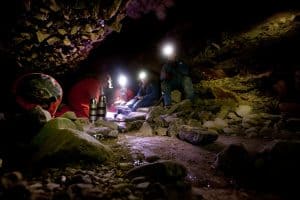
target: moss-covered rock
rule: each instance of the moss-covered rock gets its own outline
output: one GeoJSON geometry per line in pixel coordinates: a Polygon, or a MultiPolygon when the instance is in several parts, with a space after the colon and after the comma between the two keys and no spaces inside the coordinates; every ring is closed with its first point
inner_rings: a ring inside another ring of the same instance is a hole
{"type": "Polygon", "coordinates": [[[49,163],[47,164],[53,165],[62,164],[72,162],[77,162],[81,160],[85,161],[102,162],[110,158],[111,156],[111,150],[106,146],[102,144],[91,136],[83,132],[76,130],[76,126],[71,120],[64,118],[56,118],[49,121],[41,130],[38,135],[34,138],[32,142],[33,146],[37,148],[37,152],[33,155],[33,161],[42,164],[49,163]]]}

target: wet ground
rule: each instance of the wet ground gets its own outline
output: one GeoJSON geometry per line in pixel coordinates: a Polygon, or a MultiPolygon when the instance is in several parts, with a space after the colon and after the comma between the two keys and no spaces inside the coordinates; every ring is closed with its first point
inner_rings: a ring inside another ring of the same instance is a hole
{"type": "Polygon", "coordinates": [[[253,190],[240,188],[233,179],[226,177],[220,172],[219,172],[214,168],[214,164],[217,153],[230,144],[235,143],[243,143],[249,151],[258,151],[273,143],[271,141],[228,136],[220,136],[215,143],[204,147],[197,146],[187,143],[176,138],[157,136],[147,137],[139,136],[139,133],[130,133],[128,134],[119,135],[118,143],[128,148],[136,164],[153,157],[157,156],[163,159],[175,160],[183,164],[188,170],[188,174],[187,178],[205,199],[211,200],[240,199],[283,199],[276,195],[263,193],[258,193],[253,190]]]}

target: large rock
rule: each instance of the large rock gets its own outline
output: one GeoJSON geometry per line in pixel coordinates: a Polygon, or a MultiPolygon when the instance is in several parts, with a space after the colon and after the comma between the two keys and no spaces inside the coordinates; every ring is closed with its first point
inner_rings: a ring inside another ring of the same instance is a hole
{"type": "Polygon", "coordinates": [[[69,162],[77,162],[81,160],[100,162],[107,160],[111,155],[111,150],[106,146],[102,144],[91,136],[83,132],[76,130],[76,126],[71,120],[64,118],[55,118],[47,123],[33,140],[32,142],[33,146],[37,148],[37,150],[33,157],[34,161],[41,164],[49,163],[51,165],[61,164],[69,162]]]}
{"type": "Polygon", "coordinates": [[[172,105],[172,106],[167,112],[167,114],[171,114],[175,112],[183,111],[186,112],[190,112],[188,111],[192,112],[193,108],[192,109],[192,104],[191,100],[187,99],[186,99],[182,101],[181,102],[174,105],[172,105]]]}
{"type": "Polygon", "coordinates": [[[161,115],[165,114],[165,109],[164,111],[163,107],[159,106],[154,106],[156,107],[151,107],[148,114],[146,116],[146,121],[151,123],[152,121],[153,123],[153,120],[161,115]]]}
{"type": "Polygon", "coordinates": [[[95,126],[98,127],[106,127],[110,128],[114,130],[118,130],[118,126],[119,127],[117,123],[109,121],[99,120],[98,119],[95,123],[95,126]]]}
{"type": "Polygon", "coordinates": [[[137,177],[146,177],[160,181],[170,181],[183,179],[187,174],[187,169],[181,164],[173,161],[163,160],[164,161],[160,161],[148,164],[143,165],[135,168],[127,172],[128,177],[132,178],[137,177]]]}
{"type": "Polygon", "coordinates": [[[188,142],[195,145],[203,145],[211,143],[217,140],[218,136],[219,135],[214,132],[213,132],[205,130],[201,130],[201,129],[197,127],[193,127],[185,125],[184,125],[180,127],[180,128],[178,136],[180,139],[188,142]]]}
{"type": "Polygon", "coordinates": [[[226,127],[228,127],[228,123],[224,120],[219,118],[217,118],[213,121],[206,121],[203,123],[203,127],[210,129],[218,130],[222,129],[226,127]]]}
{"type": "Polygon", "coordinates": [[[126,125],[126,131],[130,131],[139,130],[142,126],[144,122],[144,120],[134,120],[136,121],[127,122],[126,125]]]}
{"type": "Polygon", "coordinates": [[[143,136],[153,136],[154,131],[153,130],[153,129],[148,122],[144,122],[142,126],[139,130],[138,135],[143,136]]]}
{"type": "Polygon", "coordinates": [[[167,129],[167,135],[171,137],[176,137],[178,134],[181,126],[184,125],[184,120],[180,118],[174,118],[172,121],[171,120],[167,129]]]}
{"type": "Polygon", "coordinates": [[[40,129],[52,118],[49,112],[45,110],[41,107],[40,106],[36,106],[36,107],[30,110],[29,110],[17,117],[16,116],[16,120],[15,124],[17,124],[17,126],[11,128],[16,128],[18,131],[25,132],[27,136],[31,136],[37,134],[40,129]]]}
{"type": "Polygon", "coordinates": [[[226,173],[231,175],[246,174],[250,165],[250,160],[251,162],[250,156],[243,144],[232,144],[227,147],[221,152],[217,155],[216,163],[215,163],[217,168],[225,172],[226,173]]]}

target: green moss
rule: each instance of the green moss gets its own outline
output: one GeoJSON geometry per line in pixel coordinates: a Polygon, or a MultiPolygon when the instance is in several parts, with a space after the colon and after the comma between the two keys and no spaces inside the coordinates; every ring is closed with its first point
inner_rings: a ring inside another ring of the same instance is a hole
{"type": "Polygon", "coordinates": [[[106,146],[102,144],[91,136],[83,132],[76,130],[76,126],[71,120],[64,118],[55,118],[47,123],[33,140],[32,143],[38,150],[34,156],[34,161],[38,162],[42,162],[46,161],[51,163],[54,162],[60,162],[64,163],[71,162],[76,162],[80,159],[99,162],[103,162],[111,157],[111,150],[106,146]]]}

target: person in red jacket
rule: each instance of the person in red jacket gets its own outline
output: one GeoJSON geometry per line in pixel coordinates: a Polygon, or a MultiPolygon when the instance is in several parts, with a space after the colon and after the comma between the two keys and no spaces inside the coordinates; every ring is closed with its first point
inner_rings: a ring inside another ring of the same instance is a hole
{"type": "Polygon", "coordinates": [[[75,112],[76,116],[79,117],[88,117],[89,115],[89,103],[91,98],[95,98],[98,101],[99,96],[103,90],[104,88],[108,87],[109,84],[111,80],[111,78],[109,74],[105,73],[100,76],[100,78],[94,77],[88,77],[81,80],[71,87],[67,97],[68,105],[68,109],[74,112],[75,112]]]}

